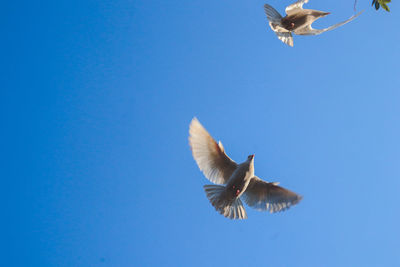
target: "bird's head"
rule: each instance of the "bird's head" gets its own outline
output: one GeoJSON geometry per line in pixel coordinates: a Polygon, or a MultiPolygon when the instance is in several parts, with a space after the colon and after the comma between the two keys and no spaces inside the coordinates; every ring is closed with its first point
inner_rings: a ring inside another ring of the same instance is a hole
{"type": "Polygon", "coordinates": [[[249,155],[247,160],[246,163],[248,164],[249,168],[249,172],[253,174],[254,176],[254,159],[255,155],[253,154],[254,155],[249,155]]]}
{"type": "Polygon", "coordinates": [[[326,16],[332,13],[329,12],[325,12],[324,11],[323,16],[326,16]]]}
{"type": "Polygon", "coordinates": [[[322,11],[313,10],[314,16],[318,18],[321,18],[326,16],[330,14],[330,12],[326,12],[322,11]]]}

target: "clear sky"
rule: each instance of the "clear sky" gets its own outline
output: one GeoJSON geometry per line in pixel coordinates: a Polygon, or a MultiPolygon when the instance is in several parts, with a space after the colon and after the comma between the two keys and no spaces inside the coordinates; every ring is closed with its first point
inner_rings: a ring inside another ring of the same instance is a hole
{"type": "MultiPolygon", "coordinates": [[[[203,1],[160,1],[146,0],[88,1],[8,1],[2,5],[2,39],[2,196],[4,211],[2,215],[2,266],[83,266],[400,266],[400,142],[400,8],[399,1],[390,2],[391,13],[374,11],[369,0],[358,0],[358,10],[366,9],[361,16],[342,27],[318,36],[294,36],[294,48],[281,43],[270,29],[260,0],[203,1]],[[188,126],[194,115],[224,145],[228,154],[239,163],[255,152],[255,173],[264,180],[275,181],[305,197],[300,204],[283,213],[273,214],[259,212],[247,207],[248,220],[232,221],[218,214],[208,202],[201,186],[210,183],[198,169],[188,145],[188,126]]],[[[353,1],[337,0],[311,1],[306,7],[327,11],[332,13],[314,24],[314,28],[322,28],[346,19],[353,14],[353,1]]],[[[289,1],[275,0],[267,2],[282,13],[289,1]]]]}

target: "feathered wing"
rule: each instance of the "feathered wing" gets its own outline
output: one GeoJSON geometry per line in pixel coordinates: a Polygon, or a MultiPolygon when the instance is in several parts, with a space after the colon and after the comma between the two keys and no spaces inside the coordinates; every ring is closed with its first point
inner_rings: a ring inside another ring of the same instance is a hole
{"type": "Polygon", "coordinates": [[[266,14],[269,21],[270,22],[277,24],[280,24],[282,17],[273,7],[267,4],[264,5],[264,10],[266,14]]]}
{"type": "Polygon", "coordinates": [[[306,2],[307,4],[308,0],[300,0],[286,7],[285,11],[287,15],[289,15],[297,12],[302,9],[303,9],[302,7],[306,2]]]}
{"type": "Polygon", "coordinates": [[[266,182],[255,176],[251,179],[249,184],[246,190],[242,196],[246,204],[258,210],[265,211],[270,211],[271,213],[285,210],[294,205],[298,203],[302,198],[301,196],[291,191],[279,186],[275,183],[270,183],[266,182]]]}
{"type": "Polygon", "coordinates": [[[189,141],[192,151],[193,156],[199,168],[210,181],[217,184],[225,184],[228,180],[238,165],[227,156],[221,142],[217,143],[200,123],[197,118],[193,118],[189,130],[189,141]]]}
{"type": "Polygon", "coordinates": [[[344,21],[331,26],[323,29],[313,29],[311,25],[309,25],[306,27],[300,28],[295,30],[294,33],[298,35],[318,35],[324,32],[332,30],[337,28],[353,20],[360,15],[363,11],[362,11],[344,21]]]}
{"type": "Polygon", "coordinates": [[[288,46],[293,46],[293,39],[292,34],[281,26],[281,22],[282,16],[271,6],[265,3],[264,8],[265,12],[269,21],[269,24],[272,30],[274,31],[278,38],[280,40],[286,44],[290,45],[288,46]]]}

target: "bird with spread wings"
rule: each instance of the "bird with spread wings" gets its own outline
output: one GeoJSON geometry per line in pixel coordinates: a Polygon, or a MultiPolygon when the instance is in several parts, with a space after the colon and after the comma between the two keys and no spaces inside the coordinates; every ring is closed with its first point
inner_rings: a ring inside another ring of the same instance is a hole
{"type": "Polygon", "coordinates": [[[311,26],[314,21],[331,13],[327,12],[309,9],[303,9],[303,5],[309,1],[307,0],[300,0],[286,7],[285,11],[287,16],[282,17],[273,7],[267,4],[264,5],[264,9],[268,19],[270,27],[276,34],[281,41],[290,46],[293,46],[293,40],[292,33],[299,35],[317,35],[327,31],[329,31],[341,26],[351,21],[361,14],[362,11],[344,21],[323,29],[315,29],[311,26]]]}
{"type": "Polygon", "coordinates": [[[204,189],[209,200],[216,210],[225,217],[232,219],[246,219],[247,215],[243,205],[241,199],[249,206],[261,211],[270,211],[271,213],[285,210],[299,202],[303,197],[289,190],[279,186],[277,182],[267,182],[254,175],[254,155],[249,155],[246,161],[239,164],[234,161],[226,154],[221,142],[216,142],[195,117],[191,123],[189,129],[189,142],[193,156],[199,168],[204,174],[215,185],[205,185],[204,189]]]}

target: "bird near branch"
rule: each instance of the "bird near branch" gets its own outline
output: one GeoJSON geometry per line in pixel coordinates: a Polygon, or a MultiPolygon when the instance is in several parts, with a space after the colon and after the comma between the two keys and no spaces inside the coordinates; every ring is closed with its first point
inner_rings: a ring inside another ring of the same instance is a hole
{"type": "Polygon", "coordinates": [[[293,46],[293,40],[292,33],[299,35],[318,35],[324,32],[332,30],[345,24],[349,22],[354,19],[362,13],[362,11],[344,21],[323,29],[315,29],[311,27],[312,23],[318,19],[326,16],[331,13],[327,12],[309,9],[303,9],[303,5],[309,1],[307,0],[301,0],[289,5],[285,10],[287,16],[283,17],[271,6],[267,4],[264,5],[264,9],[268,19],[270,27],[276,34],[281,41],[290,46],[293,46]]]}

